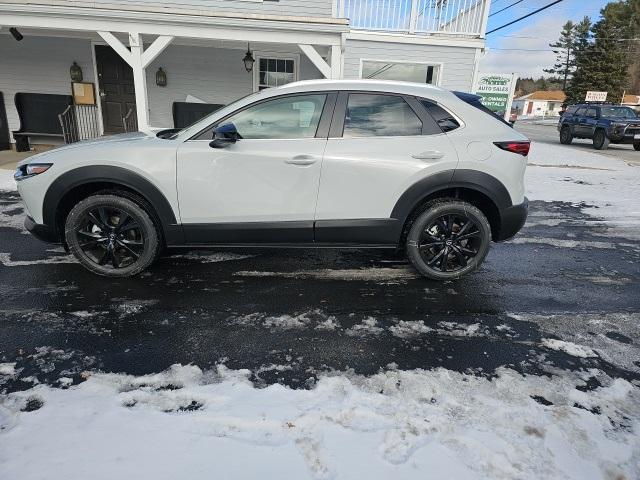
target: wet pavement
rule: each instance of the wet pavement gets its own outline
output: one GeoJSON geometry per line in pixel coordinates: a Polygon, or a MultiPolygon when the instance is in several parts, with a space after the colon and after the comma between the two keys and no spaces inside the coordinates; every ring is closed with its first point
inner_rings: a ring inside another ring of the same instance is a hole
{"type": "Polygon", "coordinates": [[[95,369],[136,375],[160,371],[175,363],[196,364],[204,369],[221,362],[233,369],[248,368],[256,385],[278,382],[294,387],[309,387],[320,372],[352,370],[365,375],[389,368],[411,369],[440,367],[491,376],[499,366],[508,366],[518,371],[548,375],[557,370],[583,370],[589,386],[599,385],[594,368],[613,377],[640,381],[640,268],[640,247],[637,241],[617,237],[598,219],[584,215],[578,207],[560,203],[532,202],[528,225],[514,241],[494,245],[482,269],[456,282],[437,283],[420,278],[404,260],[382,251],[274,250],[179,251],[164,257],[146,273],[133,279],[109,280],[88,273],[61,249],[49,246],[20,231],[23,213],[16,193],[0,192],[0,363],[16,363],[17,376],[0,377],[0,393],[28,389],[38,382],[56,385],[61,376],[80,382],[84,371],[95,369]]]}

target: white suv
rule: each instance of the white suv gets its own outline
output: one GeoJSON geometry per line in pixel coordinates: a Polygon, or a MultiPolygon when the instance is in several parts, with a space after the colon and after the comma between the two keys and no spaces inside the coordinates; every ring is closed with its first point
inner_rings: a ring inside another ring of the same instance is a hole
{"type": "Polygon", "coordinates": [[[261,91],[229,105],[184,129],[121,135],[67,146],[29,158],[19,165],[15,175],[28,215],[25,227],[41,240],[64,244],[86,268],[100,275],[118,277],[135,275],[150,266],[164,247],[235,246],[289,246],[405,249],[410,262],[426,277],[442,280],[456,278],[477,268],[486,256],[491,242],[511,238],[524,224],[528,210],[523,181],[530,141],[482,107],[477,96],[449,91],[427,85],[398,82],[364,81],[306,81],[261,91]]]}

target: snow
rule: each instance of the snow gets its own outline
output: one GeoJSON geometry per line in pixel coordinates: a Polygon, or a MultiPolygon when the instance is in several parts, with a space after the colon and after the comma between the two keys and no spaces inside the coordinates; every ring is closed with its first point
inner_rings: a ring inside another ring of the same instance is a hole
{"type": "Polygon", "coordinates": [[[525,180],[527,195],[530,200],[561,201],[581,206],[584,212],[590,215],[603,218],[606,225],[614,228],[617,234],[635,239],[640,239],[640,197],[637,193],[637,188],[640,178],[640,167],[630,165],[621,160],[595,153],[556,147],[552,145],[534,142],[531,149],[525,180]]]}
{"type": "Polygon", "coordinates": [[[479,479],[561,479],[638,478],[640,455],[640,390],[624,380],[599,377],[604,386],[587,392],[576,388],[585,384],[584,374],[568,373],[562,376],[524,376],[506,368],[499,369],[492,380],[442,369],[403,371],[393,370],[367,377],[345,374],[327,374],[310,390],[292,390],[276,384],[258,390],[248,380],[249,372],[221,367],[205,372],[195,366],[174,366],[162,373],[137,377],[118,374],[94,374],[81,384],[60,389],[42,385],[6,396],[0,405],[0,466],[4,478],[37,479],[46,471],[49,478],[70,480],[128,478],[154,479],[267,478],[353,479],[424,478],[424,471],[434,478],[479,479]],[[43,407],[31,412],[23,411],[28,401],[43,407]]]}
{"type": "Polygon", "coordinates": [[[0,167],[0,191],[4,190],[5,191],[13,191],[17,190],[17,186],[15,181],[13,177],[14,171],[6,169],[0,167]]]}
{"type": "Polygon", "coordinates": [[[596,357],[598,356],[591,348],[573,343],[556,339],[546,338],[541,340],[541,345],[550,349],[558,351],[562,351],[570,355],[581,358],[596,357]]]}
{"type": "Polygon", "coordinates": [[[12,376],[16,374],[16,364],[15,362],[13,363],[0,363],[0,375],[8,376],[12,376]]]}

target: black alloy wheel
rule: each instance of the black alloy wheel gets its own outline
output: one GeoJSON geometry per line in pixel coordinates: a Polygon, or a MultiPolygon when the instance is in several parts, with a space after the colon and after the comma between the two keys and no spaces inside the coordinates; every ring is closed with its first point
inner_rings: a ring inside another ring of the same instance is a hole
{"type": "Polygon", "coordinates": [[[97,207],[86,212],[75,232],[79,239],[79,248],[98,265],[110,267],[117,269],[128,267],[137,261],[141,256],[144,250],[145,237],[138,222],[126,212],[119,209],[103,206],[105,207],[97,207]]]}
{"type": "Polygon", "coordinates": [[[407,237],[407,256],[414,266],[426,277],[439,280],[455,279],[478,268],[488,253],[491,240],[491,229],[485,215],[476,207],[466,202],[454,199],[439,199],[429,203],[412,224],[407,237]]]}
{"type": "Polygon", "coordinates": [[[151,218],[142,207],[131,199],[120,196],[108,195],[94,195],[83,200],[74,207],[67,218],[65,229],[65,238],[70,250],[86,268],[97,274],[112,277],[125,277],[134,275],[146,269],[157,257],[160,249],[159,232],[151,218]]]}
{"type": "Polygon", "coordinates": [[[421,255],[427,265],[440,272],[454,272],[464,268],[478,255],[481,241],[481,233],[477,225],[468,217],[457,214],[446,214],[437,218],[423,230],[418,247],[421,255]]]}

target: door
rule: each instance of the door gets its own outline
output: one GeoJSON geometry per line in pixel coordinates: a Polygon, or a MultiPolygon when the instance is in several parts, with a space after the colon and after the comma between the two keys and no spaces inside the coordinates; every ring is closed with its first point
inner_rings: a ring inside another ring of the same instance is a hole
{"type": "Polygon", "coordinates": [[[583,117],[581,121],[581,127],[582,135],[589,138],[592,138],[598,121],[598,113],[596,107],[589,107],[586,112],[586,116],[583,117]]]}
{"type": "Polygon", "coordinates": [[[323,153],[326,145],[327,127],[318,128],[328,122],[323,117],[332,113],[335,94],[305,94],[280,96],[254,104],[219,121],[199,136],[182,144],[177,153],[177,183],[181,215],[187,241],[194,243],[238,244],[243,243],[296,243],[313,241],[313,222],[323,153]],[[209,145],[216,126],[233,124],[241,137],[237,142],[224,148],[213,148],[209,145]]]}
{"type": "Polygon", "coordinates": [[[586,136],[586,123],[587,107],[580,107],[576,112],[572,119],[574,126],[574,135],[580,137],[586,136]]]}
{"type": "Polygon", "coordinates": [[[434,119],[415,98],[375,93],[342,93],[337,103],[334,119],[324,155],[316,215],[316,242],[372,243],[387,243],[388,238],[384,231],[390,232],[395,226],[387,227],[393,209],[400,196],[412,185],[421,179],[445,170],[456,169],[458,158],[455,148],[434,119]]]}
{"type": "Polygon", "coordinates": [[[534,103],[535,102],[529,102],[528,105],[527,110],[527,114],[531,114],[533,109],[534,103]]]}
{"type": "Polygon", "coordinates": [[[99,89],[102,111],[104,130],[105,134],[124,133],[123,119],[131,109],[134,117],[136,107],[134,82],[132,69],[111,47],[96,45],[95,47],[99,89]]]}

